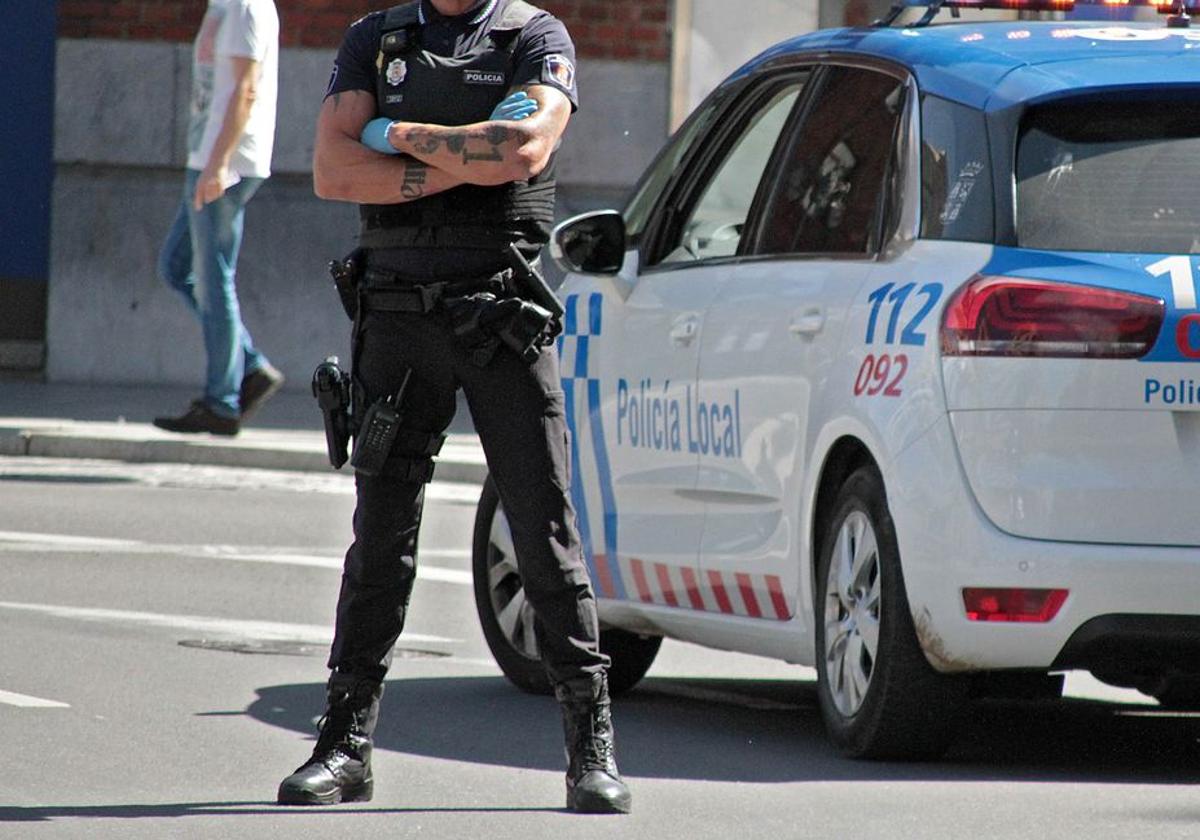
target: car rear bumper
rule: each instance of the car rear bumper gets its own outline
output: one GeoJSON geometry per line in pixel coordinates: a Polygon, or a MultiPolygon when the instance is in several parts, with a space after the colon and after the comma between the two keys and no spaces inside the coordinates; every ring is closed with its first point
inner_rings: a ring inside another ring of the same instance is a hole
{"type": "MultiPolygon", "coordinates": [[[[1094,622],[1104,616],[1129,615],[1194,618],[1200,605],[1200,551],[1193,547],[1123,545],[1026,539],[1002,532],[986,518],[972,494],[957,456],[949,420],[944,415],[932,429],[897,457],[885,476],[889,505],[896,527],[909,602],[922,646],[933,667],[946,672],[1011,668],[1090,667],[1106,648],[1099,638],[1114,623],[1094,622]],[[968,620],[962,599],[962,587],[1066,588],[1070,594],[1057,615],[1047,623],[980,622],[968,620]],[[1082,636],[1075,635],[1086,626],[1091,629],[1082,636]]],[[[1172,627],[1194,627],[1191,621],[1160,623],[1161,633],[1172,636],[1172,627]]]]}

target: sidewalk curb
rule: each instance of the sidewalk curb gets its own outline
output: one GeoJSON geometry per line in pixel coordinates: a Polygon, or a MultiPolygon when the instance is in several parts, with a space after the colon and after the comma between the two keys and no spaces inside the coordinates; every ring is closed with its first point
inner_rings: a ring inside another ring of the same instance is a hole
{"type": "MultiPolygon", "coordinates": [[[[137,463],[169,463],[311,472],[333,472],[325,453],[323,439],[308,433],[286,432],[288,439],[279,440],[269,433],[260,431],[228,440],[206,437],[180,439],[139,424],[58,423],[44,421],[34,424],[0,424],[0,456],[113,460],[137,463]],[[116,426],[115,430],[92,428],[116,426]]],[[[456,441],[448,444],[436,461],[435,478],[440,481],[483,483],[488,470],[477,445],[456,441]]]]}

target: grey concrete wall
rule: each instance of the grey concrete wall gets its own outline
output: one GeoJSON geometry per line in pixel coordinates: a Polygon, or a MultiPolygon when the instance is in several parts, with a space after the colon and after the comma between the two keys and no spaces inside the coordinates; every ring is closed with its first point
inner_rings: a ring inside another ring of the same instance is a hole
{"type": "Polygon", "coordinates": [[[686,112],[690,113],[710,91],[737,68],[763,50],[784,39],[816,30],[818,23],[818,0],[747,0],[741,3],[731,3],[726,0],[688,0],[690,32],[686,48],[687,103],[686,112]]]}
{"type": "MultiPolygon", "coordinates": [[[[174,295],[154,276],[157,253],[180,200],[191,56],[186,45],[65,39],[58,44],[54,187],[46,378],[54,382],[200,384],[204,375],[200,330],[174,295]]],[[[324,263],[352,248],[356,217],[353,206],[317,200],[311,193],[312,130],[332,61],[332,51],[289,49],[282,53],[274,174],[249,205],[238,282],[244,320],[258,344],[289,378],[289,388],[306,388],[311,370],[325,353],[347,354],[347,323],[328,284],[324,263]]],[[[572,121],[560,155],[560,218],[595,207],[616,206],[667,135],[668,71],[665,65],[596,61],[580,66],[581,109],[572,121]]]]}

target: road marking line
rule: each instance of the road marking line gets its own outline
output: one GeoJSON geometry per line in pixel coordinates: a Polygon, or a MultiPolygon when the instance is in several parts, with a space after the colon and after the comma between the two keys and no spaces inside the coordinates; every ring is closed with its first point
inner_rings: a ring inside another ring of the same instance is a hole
{"type": "Polygon", "coordinates": [[[0,541],[21,543],[40,544],[58,547],[75,546],[117,549],[138,547],[146,544],[135,540],[77,536],[56,534],[8,531],[0,531],[0,541]]]}
{"type": "Polygon", "coordinates": [[[0,690],[0,704],[31,708],[70,708],[70,704],[7,691],[0,690]]]}
{"type": "Polygon", "coordinates": [[[474,578],[471,571],[429,566],[419,563],[417,576],[418,580],[422,580],[468,586],[472,586],[474,578]]]}
{"type": "MultiPolygon", "coordinates": [[[[225,560],[282,564],[340,570],[343,564],[343,554],[323,555],[291,552],[285,549],[250,548],[216,544],[190,545],[155,544],[142,541],[27,532],[0,531],[0,543],[5,551],[51,551],[69,549],[101,553],[122,553],[133,554],[160,553],[196,558],[216,558],[225,560]]],[[[473,577],[470,571],[428,565],[418,560],[418,580],[472,586],[473,577]]],[[[470,558],[470,551],[462,549],[428,549],[420,552],[420,558],[433,558],[449,560],[470,558]]]]}
{"type": "MultiPolygon", "coordinates": [[[[291,554],[219,553],[214,555],[227,560],[293,565],[337,569],[341,570],[344,558],[313,555],[291,554]]],[[[417,579],[468,586],[473,584],[473,576],[471,571],[432,566],[418,561],[417,579]]]]}
{"type": "MultiPolygon", "coordinates": [[[[265,641],[292,641],[314,644],[329,644],[332,639],[332,628],[324,625],[297,624],[278,622],[228,619],[200,616],[171,615],[158,613],[13,602],[0,602],[0,609],[34,612],[61,618],[109,623],[141,625],[238,638],[252,638],[265,641]]],[[[407,642],[451,644],[462,640],[439,636],[406,632],[401,637],[407,642]]]]}

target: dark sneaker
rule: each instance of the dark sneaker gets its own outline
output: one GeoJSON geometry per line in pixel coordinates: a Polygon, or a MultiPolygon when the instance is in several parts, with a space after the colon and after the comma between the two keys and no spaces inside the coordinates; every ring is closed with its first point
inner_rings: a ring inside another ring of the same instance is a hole
{"type": "Polygon", "coordinates": [[[285,379],[282,373],[269,364],[266,365],[245,375],[241,383],[239,395],[239,404],[241,408],[241,418],[243,422],[257,411],[263,404],[281,388],[284,383],[285,379]]]}
{"type": "Polygon", "coordinates": [[[224,436],[236,436],[240,429],[240,419],[224,417],[215,413],[201,400],[196,400],[191,405],[188,411],[180,417],[160,417],[153,420],[155,426],[171,432],[184,433],[207,433],[224,436]]]}

